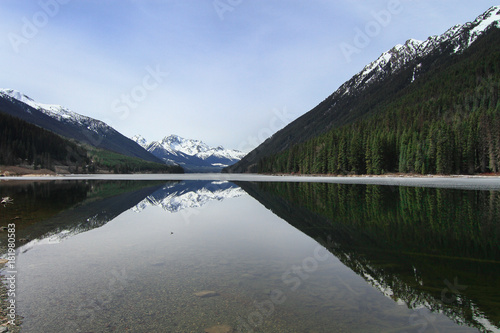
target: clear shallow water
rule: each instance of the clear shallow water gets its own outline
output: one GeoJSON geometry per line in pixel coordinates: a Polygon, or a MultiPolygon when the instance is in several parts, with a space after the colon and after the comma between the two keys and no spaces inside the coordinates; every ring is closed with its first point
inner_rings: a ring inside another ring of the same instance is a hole
{"type": "Polygon", "coordinates": [[[31,239],[18,247],[18,312],[24,317],[23,332],[201,332],[219,325],[245,332],[476,332],[482,328],[498,332],[499,292],[498,229],[492,221],[498,221],[498,192],[421,189],[396,190],[377,186],[322,184],[238,184],[208,181],[156,182],[65,182],[11,184],[0,183],[1,195],[14,197],[14,204],[2,208],[2,225],[15,218],[19,236],[31,239]],[[195,296],[200,291],[213,291],[206,297],[195,296]],[[465,233],[474,238],[472,242],[463,242],[465,233]],[[453,203],[460,209],[442,211],[453,203]],[[479,218],[475,231],[469,224],[479,218]],[[428,222],[441,228],[429,227],[428,222]]]}

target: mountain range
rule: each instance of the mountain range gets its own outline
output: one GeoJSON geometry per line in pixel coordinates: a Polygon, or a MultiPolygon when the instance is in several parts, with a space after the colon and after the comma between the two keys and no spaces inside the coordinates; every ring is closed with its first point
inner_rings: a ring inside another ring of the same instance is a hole
{"type": "MultiPolygon", "coordinates": [[[[424,41],[411,39],[388,50],[345,83],[315,107],[273,135],[247,155],[220,147],[210,147],[201,141],[182,138],[172,134],[159,141],[149,142],[139,135],[129,139],[103,122],[74,112],[62,106],[39,103],[20,92],[10,89],[0,89],[0,116],[9,115],[73,141],[63,144],[73,152],[66,156],[59,146],[58,158],[68,161],[77,156],[86,172],[95,160],[84,149],[88,146],[158,164],[181,166],[189,172],[224,172],[372,174],[391,172],[416,173],[469,173],[500,172],[500,70],[500,6],[494,6],[471,22],[453,26],[441,35],[432,36],[424,41]]],[[[56,138],[51,137],[36,146],[34,138],[25,138],[22,146],[13,138],[6,140],[5,128],[0,145],[0,164],[6,161],[28,162],[36,166],[35,160],[51,165],[56,148],[50,153],[38,151],[48,142],[57,147],[56,138]],[[25,150],[27,156],[12,156],[21,150],[25,150]]],[[[113,154],[113,161],[120,160],[120,167],[116,167],[117,162],[101,163],[110,172],[124,172],[143,170],[113,154]]],[[[22,136],[34,129],[17,130],[22,136]]],[[[106,153],[101,153],[96,159],[101,161],[106,153]]],[[[16,129],[23,127],[16,123],[16,129]]]]}
{"type": "Polygon", "coordinates": [[[0,112],[12,116],[57,134],[63,137],[72,139],[79,143],[111,151],[116,153],[149,161],[174,166],[178,165],[191,172],[220,172],[222,168],[233,164],[243,157],[244,153],[234,150],[228,150],[221,147],[210,147],[201,141],[185,139],[175,135],[171,135],[158,142],[148,142],[142,136],[138,135],[130,139],[126,137],[102,121],[76,113],[60,105],[39,103],[22,93],[12,89],[0,89],[0,112]]]}
{"type": "Polygon", "coordinates": [[[245,154],[239,151],[226,149],[222,146],[214,147],[210,147],[200,140],[186,139],[176,135],[171,135],[166,137],[160,141],[155,141],[149,142],[139,134],[131,138],[149,152],[163,161],[168,164],[177,164],[183,167],[186,171],[193,172],[220,172],[223,168],[233,164],[240,160],[245,154]]]}
{"type": "MultiPolygon", "coordinates": [[[[466,168],[458,164],[461,157],[452,150],[478,150],[482,149],[488,151],[488,156],[499,155],[500,148],[491,143],[497,139],[492,128],[492,138],[487,142],[481,142],[480,134],[470,130],[471,142],[467,147],[458,147],[460,138],[466,133],[458,128],[459,120],[453,121],[453,129],[451,119],[458,103],[467,117],[476,109],[474,103],[488,104],[481,112],[485,114],[487,108],[497,109],[498,97],[498,52],[500,20],[500,6],[494,6],[470,23],[454,26],[441,35],[433,36],[424,41],[411,39],[388,50],[341,86],[317,106],[276,133],[237,163],[223,170],[227,172],[234,172],[375,173],[386,171],[431,171],[444,173],[466,168]],[[451,152],[440,154],[458,160],[448,167],[437,167],[436,139],[440,133],[456,131],[458,138],[454,141],[448,136],[439,139],[449,143],[451,152]],[[409,163],[407,155],[419,155],[413,148],[403,156],[404,148],[413,142],[417,145],[427,141],[430,148],[419,161],[415,156],[409,163]],[[402,145],[401,140],[404,131],[415,133],[415,141],[410,139],[402,145]],[[432,122],[437,123],[444,122],[443,128],[430,130],[432,122]],[[430,114],[424,116],[421,107],[429,103],[430,114]],[[421,124],[411,124],[411,117],[419,117],[421,124]],[[361,151],[360,156],[346,155],[353,150],[361,151]],[[470,66],[476,67],[476,72],[471,72],[470,66]],[[374,125],[378,131],[369,133],[373,129],[374,125]],[[417,94],[427,95],[418,99],[417,94]],[[407,121],[403,125],[395,121],[407,121]],[[388,122],[394,127],[388,129],[388,122]]],[[[468,171],[495,171],[499,167],[496,160],[477,155],[468,157],[471,161],[466,162],[468,171]]],[[[484,127],[483,134],[491,130],[484,127]]],[[[491,118],[489,122],[498,120],[491,118]]]]}
{"type": "Polygon", "coordinates": [[[145,150],[135,142],[120,133],[102,121],[79,114],[59,105],[47,104],[38,103],[21,92],[10,89],[0,89],[0,110],[5,113],[60,135],[64,137],[73,139],[79,142],[128,156],[140,158],[147,161],[161,163],[162,161],[150,153],[145,150]]]}

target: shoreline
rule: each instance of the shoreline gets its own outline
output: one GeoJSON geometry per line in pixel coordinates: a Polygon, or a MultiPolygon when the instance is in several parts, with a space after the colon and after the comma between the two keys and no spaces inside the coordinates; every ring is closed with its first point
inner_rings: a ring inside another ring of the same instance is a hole
{"type": "Polygon", "coordinates": [[[326,183],[372,185],[400,186],[419,187],[450,188],[480,190],[500,190],[500,175],[481,174],[475,175],[428,175],[406,174],[364,175],[299,175],[277,174],[272,175],[254,174],[202,173],[187,173],[185,174],[81,174],[59,175],[42,175],[16,176],[0,177],[0,182],[19,181],[87,180],[131,180],[144,181],[148,180],[161,181],[182,181],[195,180],[240,182],[305,182],[326,183]]]}

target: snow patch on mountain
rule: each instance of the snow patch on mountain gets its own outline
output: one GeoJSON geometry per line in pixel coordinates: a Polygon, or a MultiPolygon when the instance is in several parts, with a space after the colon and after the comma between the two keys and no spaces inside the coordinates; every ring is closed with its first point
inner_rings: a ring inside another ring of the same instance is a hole
{"type": "Polygon", "coordinates": [[[469,46],[483,33],[491,26],[493,25],[498,28],[500,28],[500,6],[495,6],[490,8],[487,12],[480,16],[471,24],[474,28],[470,32],[469,46]]]}
{"type": "Polygon", "coordinates": [[[131,138],[134,142],[136,142],[137,143],[144,148],[147,149],[147,148],[149,144],[145,138],[140,135],[136,135],[131,138]]]}
{"type": "Polygon", "coordinates": [[[181,165],[189,168],[190,165],[203,166],[209,166],[217,168],[222,168],[235,163],[245,156],[245,153],[237,150],[226,149],[221,146],[215,147],[211,147],[204,143],[203,141],[183,138],[177,135],[171,135],[166,137],[160,141],[154,141],[150,142],[141,135],[136,135],[130,139],[136,142],[154,155],[166,161],[172,161],[181,165]]]}
{"type": "MultiPolygon", "coordinates": [[[[443,47],[445,43],[453,45],[453,53],[462,52],[471,46],[478,38],[492,27],[500,28],[500,6],[494,6],[471,22],[461,25],[455,25],[442,34],[430,37],[424,41],[409,39],[404,45],[400,44],[385,52],[377,59],[366,66],[350,80],[343,84],[332,96],[332,100],[340,96],[348,94],[349,91],[354,91],[368,87],[372,83],[391,75],[402,69],[419,57],[423,57],[443,47]]],[[[415,79],[419,69],[415,69],[413,80],[415,79]]]]}
{"type": "Polygon", "coordinates": [[[72,123],[80,126],[84,126],[88,129],[93,131],[98,134],[103,135],[112,128],[103,122],[99,120],[90,117],[84,116],[62,106],[53,104],[46,104],[37,102],[21,92],[11,89],[0,89],[0,95],[8,98],[15,99],[57,120],[72,123]]]}
{"type": "Polygon", "coordinates": [[[166,149],[175,152],[180,152],[187,155],[191,156],[195,156],[204,160],[212,156],[234,160],[239,160],[246,154],[240,151],[227,149],[221,146],[215,147],[210,147],[202,141],[198,140],[188,139],[183,138],[177,135],[171,135],[166,137],[161,141],[161,145],[166,149]]]}

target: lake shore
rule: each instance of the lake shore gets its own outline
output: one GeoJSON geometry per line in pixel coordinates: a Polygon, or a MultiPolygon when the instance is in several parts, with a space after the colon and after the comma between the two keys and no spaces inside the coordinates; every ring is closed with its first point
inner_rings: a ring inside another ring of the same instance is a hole
{"type": "Polygon", "coordinates": [[[17,177],[0,177],[0,181],[11,181],[16,180],[31,181],[54,180],[146,180],[177,181],[192,180],[225,181],[236,182],[240,181],[259,182],[312,182],[327,183],[373,185],[398,186],[423,187],[448,188],[483,190],[500,190],[500,176],[496,175],[448,175],[450,176],[436,175],[396,174],[378,175],[337,176],[329,175],[287,175],[283,174],[277,175],[249,174],[203,173],[199,174],[191,174],[82,174],[60,175],[29,175],[17,177]]]}

